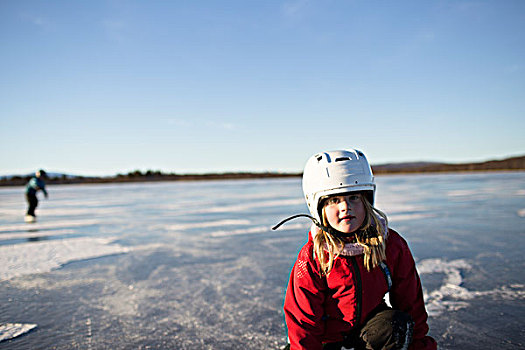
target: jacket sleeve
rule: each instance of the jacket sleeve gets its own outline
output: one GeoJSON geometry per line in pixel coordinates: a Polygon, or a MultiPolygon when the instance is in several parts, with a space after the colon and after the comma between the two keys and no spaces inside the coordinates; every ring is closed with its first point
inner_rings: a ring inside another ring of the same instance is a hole
{"type": "Polygon", "coordinates": [[[44,181],[40,181],[39,183],[39,187],[45,195],[47,198],[48,194],[46,190],[46,186],[44,181]]]}
{"type": "Polygon", "coordinates": [[[35,191],[42,190],[43,192],[46,196],[48,195],[46,190],[45,187],[45,183],[43,180],[35,178],[32,178],[30,182],[30,185],[35,191]]]}
{"type": "Polygon", "coordinates": [[[394,262],[393,277],[393,285],[390,294],[390,302],[394,308],[408,313],[412,316],[414,323],[413,340],[409,348],[411,350],[435,350],[437,347],[436,341],[431,337],[427,335],[429,328],[427,322],[428,316],[425,307],[421,283],[413,257],[407,244],[399,235],[395,234],[396,238],[400,241],[394,243],[400,247],[397,258],[394,262]]]}
{"type": "Polygon", "coordinates": [[[322,349],[322,343],[321,338],[324,331],[324,321],[322,320],[324,312],[323,304],[325,297],[326,282],[320,277],[317,264],[313,257],[312,246],[307,244],[301,251],[293,267],[290,278],[285,298],[284,307],[284,311],[290,345],[291,350],[305,349],[310,350],[315,350],[322,349]]]}

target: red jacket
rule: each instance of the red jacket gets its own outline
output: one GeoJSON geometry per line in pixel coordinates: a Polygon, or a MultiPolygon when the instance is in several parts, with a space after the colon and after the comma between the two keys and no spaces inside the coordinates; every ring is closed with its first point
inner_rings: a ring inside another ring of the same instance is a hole
{"type": "MultiPolygon", "coordinates": [[[[335,261],[331,273],[327,276],[320,277],[318,260],[313,258],[313,242],[310,235],[309,241],[303,246],[293,267],[285,298],[284,309],[291,350],[302,349],[313,350],[322,349],[322,343],[343,341],[343,334],[362,324],[370,312],[381,303],[388,290],[388,284],[382,269],[377,267],[368,272],[363,263],[363,255],[355,256],[339,256],[335,261]]],[[[411,350],[421,349],[430,350],[437,348],[435,340],[428,336],[427,314],[425,309],[420,279],[415,267],[415,263],[406,241],[394,230],[389,229],[386,244],[387,263],[392,279],[392,286],[390,292],[390,302],[393,308],[409,313],[415,322],[411,350]]]]}

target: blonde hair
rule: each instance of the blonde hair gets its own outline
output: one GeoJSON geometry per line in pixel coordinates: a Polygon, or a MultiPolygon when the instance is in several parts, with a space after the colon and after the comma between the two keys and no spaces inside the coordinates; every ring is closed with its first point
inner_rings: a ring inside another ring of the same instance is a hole
{"type": "MultiPolygon", "coordinates": [[[[372,206],[363,194],[361,198],[365,208],[365,217],[362,225],[354,234],[356,243],[363,247],[364,253],[364,265],[368,271],[378,266],[380,262],[386,260],[386,251],[385,238],[388,222],[386,215],[382,211],[372,206]]],[[[314,256],[318,259],[321,270],[321,274],[328,275],[332,269],[336,258],[339,256],[342,249],[347,242],[342,238],[321,230],[313,239],[314,247],[314,256]]],[[[329,226],[326,218],[324,206],[322,212],[323,225],[329,226]]]]}

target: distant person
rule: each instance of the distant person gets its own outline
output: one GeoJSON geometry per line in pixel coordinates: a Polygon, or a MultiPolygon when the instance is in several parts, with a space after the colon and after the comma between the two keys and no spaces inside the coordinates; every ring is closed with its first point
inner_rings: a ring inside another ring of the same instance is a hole
{"type": "Polygon", "coordinates": [[[303,175],[302,186],[313,224],[308,236],[308,241],[301,249],[292,270],[284,302],[284,311],[290,344],[286,348],[293,350],[342,349],[437,349],[436,341],[428,335],[427,315],[423,298],[422,287],[412,254],[406,241],[395,231],[389,228],[386,215],[373,206],[376,187],[370,165],[362,152],[354,149],[319,153],[311,157],[306,164],[303,175]],[[391,308],[383,299],[388,292],[391,308]]]}
{"type": "Polygon", "coordinates": [[[44,179],[47,178],[47,173],[43,170],[38,170],[35,174],[26,185],[26,189],[25,193],[28,206],[27,212],[25,218],[25,222],[35,222],[36,220],[35,210],[38,205],[37,191],[42,190],[46,198],[48,198],[48,194],[45,188],[45,184],[44,179]]]}

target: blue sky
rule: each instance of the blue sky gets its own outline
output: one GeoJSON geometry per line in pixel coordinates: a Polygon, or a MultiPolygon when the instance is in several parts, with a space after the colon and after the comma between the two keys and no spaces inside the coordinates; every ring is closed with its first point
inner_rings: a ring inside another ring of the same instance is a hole
{"type": "Polygon", "coordinates": [[[468,162],[525,154],[525,1],[286,1],[26,1],[4,0],[0,4],[0,175],[29,173],[38,168],[81,175],[112,175],[139,169],[181,173],[227,171],[301,171],[308,157],[319,151],[351,147],[363,149],[372,164],[409,161],[468,162]]]}

